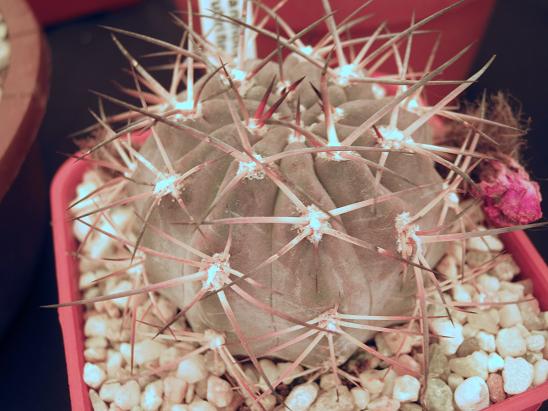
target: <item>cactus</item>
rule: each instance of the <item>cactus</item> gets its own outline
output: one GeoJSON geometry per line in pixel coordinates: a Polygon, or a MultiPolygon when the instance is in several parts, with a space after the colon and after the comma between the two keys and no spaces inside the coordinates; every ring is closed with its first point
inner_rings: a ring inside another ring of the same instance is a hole
{"type": "Polygon", "coordinates": [[[447,243],[503,231],[496,229],[479,232],[469,228],[457,197],[462,187],[475,186],[469,174],[487,156],[476,149],[484,137],[483,124],[498,130],[511,126],[448,110],[446,106],[481,76],[493,59],[465,81],[436,80],[437,76],[468,50],[464,50],[435,68],[431,58],[419,76],[408,64],[414,36],[422,35],[419,29],[431,19],[449,11],[455,4],[394,34],[381,27],[368,37],[344,41],[340,34],[357,23],[359,10],[336,26],[328,1],[324,0],[326,15],[312,26],[326,23],[330,33],[313,47],[300,40],[309,29],[295,34],[273,10],[264,8],[268,16],[278,20],[283,33],[265,30],[264,21],[253,23],[220,14],[211,18],[236,25],[240,31],[237,57],[227,55],[193,30],[191,10],[187,22],[175,18],[184,29],[187,48],[112,27],[114,42],[130,63],[135,88],[123,89],[139,101],[135,105],[97,92],[100,99],[118,104],[128,111],[108,118],[100,112],[94,142],[83,155],[102,168],[110,180],[92,195],[108,192],[110,200],[92,211],[77,216],[79,220],[131,250],[131,261],[144,259],[147,284],[135,289],[65,304],[81,304],[158,291],[169,297],[181,310],[172,318],[167,318],[157,332],[169,334],[181,318],[186,318],[193,331],[208,334],[215,350],[224,347],[223,355],[246,355],[268,383],[267,394],[301,364],[312,367],[327,364],[334,371],[359,349],[406,370],[407,366],[363,343],[380,331],[421,338],[426,353],[430,336],[428,316],[433,312],[451,315],[441,290],[441,274],[433,270],[447,243]],[[119,34],[146,40],[175,55],[173,81],[168,89],[155,80],[118,40],[119,34]],[[134,239],[98,227],[91,218],[119,205],[132,205],[140,228],[134,239]],[[469,134],[458,147],[439,144],[440,127],[435,127],[435,118],[442,116],[460,125],[469,134]],[[247,57],[244,45],[258,34],[276,40],[279,47],[262,60],[247,57]],[[265,356],[278,357],[293,363],[276,381],[268,381],[257,359],[265,356]],[[425,85],[453,84],[455,89],[430,108],[421,100],[425,85]],[[394,75],[378,74],[379,64],[392,57],[399,68],[394,75]],[[130,134],[146,130],[150,137],[140,147],[130,134]],[[114,132],[112,124],[128,120],[129,124],[114,132]],[[409,327],[387,328],[403,322],[409,327]]]}

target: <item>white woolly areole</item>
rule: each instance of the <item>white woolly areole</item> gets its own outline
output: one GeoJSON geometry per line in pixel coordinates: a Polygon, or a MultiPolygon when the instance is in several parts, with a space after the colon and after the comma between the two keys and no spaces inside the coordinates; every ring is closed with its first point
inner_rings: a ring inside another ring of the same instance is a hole
{"type": "Polygon", "coordinates": [[[413,97],[413,98],[406,100],[406,103],[405,108],[410,111],[415,112],[417,112],[421,107],[421,106],[417,98],[413,97]]]}
{"type": "Polygon", "coordinates": [[[336,309],[331,309],[321,314],[318,318],[318,326],[327,330],[334,332],[339,331],[338,322],[336,317],[337,313],[336,309]]]}
{"type": "Polygon", "coordinates": [[[455,191],[450,191],[446,196],[446,200],[450,207],[456,207],[459,205],[459,201],[460,201],[458,196],[455,191]]]}
{"type": "Polygon", "coordinates": [[[305,45],[305,46],[300,48],[300,51],[309,56],[313,55],[314,49],[311,45],[305,45]]]}
{"type": "Polygon", "coordinates": [[[298,135],[298,137],[293,129],[288,136],[287,141],[289,144],[294,143],[304,143],[306,142],[306,138],[302,135],[298,135]]]}
{"type": "Polygon", "coordinates": [[[314,205],[307,206],[307,210],[302,216],[306,218],[307,222],[303,224],[296,226],[300,232],[306,231],[310,233],[307,238],[310,242],[314,244],[318,244],[322,238],[324,230],[331,227],[328,221],[329,216],[319,209],[314,205]]]}
{"type": "Polygon", "coordinates": [[[248,123],[246,126],[247,129],[255,135],[259,136],[263,136],[265,134],[268,129],[267,125],[265,124],[259,125],[256,118],[250,118],[248,123]]]}
{"type": "Polygon", "coordinates": [[[248,73],[244,71],[237,68],[234,68],[230,70],[230,76],[235,80],[240,82],[245,80],[247,76],[248,73]]]}
{"type": "Polygon", "coordinates": [[[194,100],[189,99],[182,101],[176,101],[171,104],[172,108],[176,110],[176,113],[168,117],[180,121],[191,120],[196,119],[202,116],[202,105],[199,101],[194,107],[194,100]]]}
{"type": "Polygon", "coordinates": [[[411,224],[410,212],[403,212],[395,217],[395,226],[397,234],[397,251],[403,255],[409,255],[413,254],[413,250],[421,248],[421,238],[415,233],[420,229],[418,225],[414,224],[411,224]]]}
{"type": "Polygon", "coordinates": [[[362,74],[359,68],[354,64],[347,64],[334,69],[338,76],[337,81],[338,85],[344,86],[348,85],[351,79],[363,78],[362,74]]]}
{"type": "Polygon", "coordinates": [[[349,155],[355,154],[355,152],[347,151],[327,151],[318,153],[319,158],[329,159],[330,160],[339,162],[340,161],[346,161],[350,159],[345,156],[342,155],[344,154],[349,155]]]}
{"type": "Polygon", "coordinates": [[[276,92],[278,95],[282,95],[282,94],[287,88],[291,86],[291,82],[289,80],[285,80],[283,81],[279,81],[277,84],[276,88],[276,92]]]}
{"type": "Polygon", "coordinates": [[[373,83],[372,86],[372,90],[373,94],[376,99],[381,99],[385,97],[386,96],[386,92],[385,88],[380,85],[376,83],[373,83]]]}
{"type": "MultiPolygon", "coordinates": [[[[333,122],[337,122],[343,118],[346,114],[343,108],[337,107],[333,110],[332,117],[333,122]]],[[[317,117],[319,121],[323,121],[325,120],[325,116],[323,112],[322,112],[317,117]]]]}
{"type": "Polygon", "coordinates": [[[178,174],[173,174],[169,175],[161,174],[161,175],[155,184],[153,191],[154,194],[159,197],[163,197],[169,194],[175,197],[178,191],[177,182],[182,176],[178,174]]]}
{"type": "MultiPolygon", "coordinates": [[[[265,174],[261,167],[254,161],[245,162],[241,161],[238,166],[237,175],[245,175],[245,178],[251,180],[260,180],[264,178],[265,174]]],[[[253,157],[259,162],[262,162],[263,158],[260,154],[253,153],[253,157]]]]}
{"type": "Polygon", "coordinates": [[[219,348],[225,344],[226,340],[224,335],[212,330],[207,329],[204,333],[204,337],[208,343],[208,347],[213,350],[219,348]]]}
{"type": "MultiPolygon", "coordinates": [[[[313,56],[314,54],[314,48],[310,45],[306,45],[302,47],[299,47],[299,51],[301,51],[304,55],[309,56],[313,56]]],[[[302,56],[302,55],[295,53],[296,58],[301,61],[306,61],[305,57],[302,56]]]]}
{"type": "Polygon", "coordinates": [[[230,272],[230,266],[228,262],[228,259],[224,259],[221,254],[214,254],[213,257],[214,263],[210,264],[206,271],[207,277],[203,282],[203,288],[210,290],[218,290],[224,287],[225,285],[230,283],[229,270],[230,272]]]}
{"type": "Polygon", "coordinates": [[[414,140],[410,136],[406,136],[402,131],[397,128],[386,126],[379,126],[378,129],[382,137],[380,144],[383,148],[391,148],[398,149],[404,146],[413,144],[414,140]]]}
{"type": "Polygon", "coordinates": [[[138,165],[136,161],[133,161],[128,163],[127,166],[129,170],[123,173],[127,177],[132,177],[135,172],[137,169],[138,165]]]}
{"type": "Polygon", "coordinates": [[[174,106],[175,109],[183,111],[189,111],[193,109],[194,107],[194,102],[191,100],[186,100],[184,101],[176,101],[173,106],[174,106]]]}

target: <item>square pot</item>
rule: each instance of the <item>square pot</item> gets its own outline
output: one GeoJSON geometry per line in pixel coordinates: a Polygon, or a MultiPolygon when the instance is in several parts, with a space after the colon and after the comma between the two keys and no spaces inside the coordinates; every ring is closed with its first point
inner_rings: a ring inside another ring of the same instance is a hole
{"type": "MultiPolygon", "coordinates": [[[[90,166],[84,161],[68,159],[60,168],[56,174],[51,187],[51,205],[53,233],[58,290],[60,303],[81,299],[78,283],[79,276],[77,259],[72,255],[78,245],[72,233],[72,224],[67,208],[75,197],[76,187],[81,181],[85,172],[90,166]]],[[[72,411],[92,411],[87,387],[82,378],[84,359],[83,306],[76,306],[58,309],[64,344],[72,411]]],[[[542,310],[548,310],[548,267],[538,252],[524,232],[515,232],[501,236],[506,248],[520,267],[522,277],[531,279],[534,286],[535,296],[539,301],[542,310]]],[[[487,408],[486,411],[537,411],[542,402],[548,398],[548,382],[487,408]]]]}

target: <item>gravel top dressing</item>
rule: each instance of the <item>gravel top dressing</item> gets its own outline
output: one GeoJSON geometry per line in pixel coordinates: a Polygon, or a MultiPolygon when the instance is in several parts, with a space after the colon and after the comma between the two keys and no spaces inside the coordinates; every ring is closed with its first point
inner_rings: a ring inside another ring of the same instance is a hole
{"type": "MultiPolygon", "coordinates": [[[[458,303],[492,302],[481,308],[451,310],[451,320],[443,309],[431,313],[430,326],[435,337],[431,338],[428,382],[422,407],[418,403],[422,387],[418,378],[407,370],[395,368],[373,356],[358,352],[339,368],[340,375],[334,375],[329,367],[297,368],[276,389],[276,395],[269,394],[261,400],[266,410],[283,409],[282,400],[291,411],[416,410],[448,411],[453,410],[471,411],[479,410],[545,382],[548,374],[548,313],[541,312],[528,281],[514,281],[520,269],[504,251],[502,242],[495,236],[467,239],[464,259],[461,243],[454,243],[435,268],[448,279],[442,283],[446,301],[458,303]],[[466,261],[462,272],[460,261],[466,261]]],[[[85,308],[85,366],[82,371],[84,380],[89,387],[94,410],[160,410],[179,411],[258,410],[258,405],[243,400],[235,383],[242,371],[253,384],[266,390],[267,385],[246,360],[236,364],[224,346],[224,336],[211,330],[195,334],[182,317],[173,325],[169,333],[156,336],[159,327],[177,312],[177,307],[157,293],[151,292],[148,299],[144,294],[88,304],[85,308]],[[134,350],[131,343],[132,325],[123,313],[136,312],[134,350]]],[[[83,244],[80,254],[92,257],[80,259],[80,287],[84,298],[127,291],[148,282],[142,266],[142,256],[137,255],[131,268],[127,269],[127,250],[107,234],[135,237],[138,231],[135,217],[130,207],[120,206],[112,209],[111,218],[86,217],[88,223],[100,227],[104,233],[90,230],[88,226],[78,221],[74,222],[74,234],[83,244]]],[[[421,336],[381,332],[368,344],[389,358],[396,357],[412,371],[420,375],[422,361],[421,336]]],[[[104,183],[97,171],[87,171],[77,190],[79,199],[85,198],[104,183]]],[[[259,361],[270,381],[275,381],[291,363],[264,358],[259,361]]],[[[81,215],[102,205],[88,199],[78,203],[72,210],[74,215],[81,215]]],[[[481,224],[483,217],[479,209],[473,213],[476,223],[481,224]]],[[[428,290],[433,298],[439,298],[433,290],[428,290]]]]}

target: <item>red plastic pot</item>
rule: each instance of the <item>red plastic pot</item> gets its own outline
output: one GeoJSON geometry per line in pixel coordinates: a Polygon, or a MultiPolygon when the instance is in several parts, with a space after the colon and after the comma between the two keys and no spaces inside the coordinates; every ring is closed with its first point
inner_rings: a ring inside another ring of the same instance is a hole
{"type": "MultiPolygon", "coordinates": [[[[70,158],[58,170],[51,187],[51,198],[52,220],[59,299],[60,303],[77,300],[81,297],[78,285],[78,263],[72,252],[76,250],[76,241],[72,233],[72,224],[66,209],[75,197],[76,188],[90,164],[70,158]]],[[[82,371],[85,363],[84,358],[83,307],[71,307],[58,310],[63,336],[72,410],[77,411],[92,411],[88,393],[88,389],[82,378],[82,371]]],[[[501,237],[507,249],[521,269],[521,276],[532,280],[536,297],[539,301],[542,310],[548,310],[548,267],[538,252],[524,232],[515,232],[501,237]]],[[[536,411],[544,400],[548,399],[548,382],[522,394],[514,396],[498,404],[489,407],[487,411],[536,411]]]]}
{"type": "Polygon", "coordinates": [[[89,14],[114,10],[137,3],[140,0],[26,0],[33,10],[38,21],[44,26],[50,25],[89,14]]]}
{"type": "MultiPolygon", "coordinates": [[[[434,67],[443,63],[467,46],[474,43],[469,51],[441,74],[440,78],[457,80],[465,78],[472,64],[495,4],[495,0],[468,0],[442,16],[431,21],[420,29],[436,31],[436,33],[414,36],[410,61],[410,66],[419,71],[424,68],[438,32],[441,34],[441,43],[434,61],[434,67]]],[[[371,3],[360,14],[372,14],[372,16],[352,29],[353,37],[369,36],[384,20],[392,32],[401,31],[409,27],[411,17],[414,11],[416,22],[456,2],[456,0],[378,0],[371,3]]],[[[289,0],[278,12],[294,31],[298,32],[325,15],[321,0],[289,0]]],[[[363,4],[363,0],[330,0],[337,21],[341,21],[363,4]]],[[[266,56],[275,46],[275,41],[259,35],[257,47],[259,56],[266,56]]],[[[327,24],[320,24],[304,39],[312,44],[327,33],[327,24]]],[[[429,91],[429,99],[432,103],[447,93],[450,87],[437,86],[429,91]]],[[[387,73],[395,72],[396,67],[394,62],[390,61],[381,66],[380,70],[387,73]]],[[[180,10],[187,10],[187,0],[174,0],[180,10]]],[[[274,7],[280,0],[261,0],[266,6],[274,7]]],[[[270,19],[266,26],[271,32],[276,32],[275,23],[270,19]]],[[[194,11],[199,10],[199,0],[192,0],[194,11]]],[[[259,13],[259,21],[265,13],[259,13]]]]}

